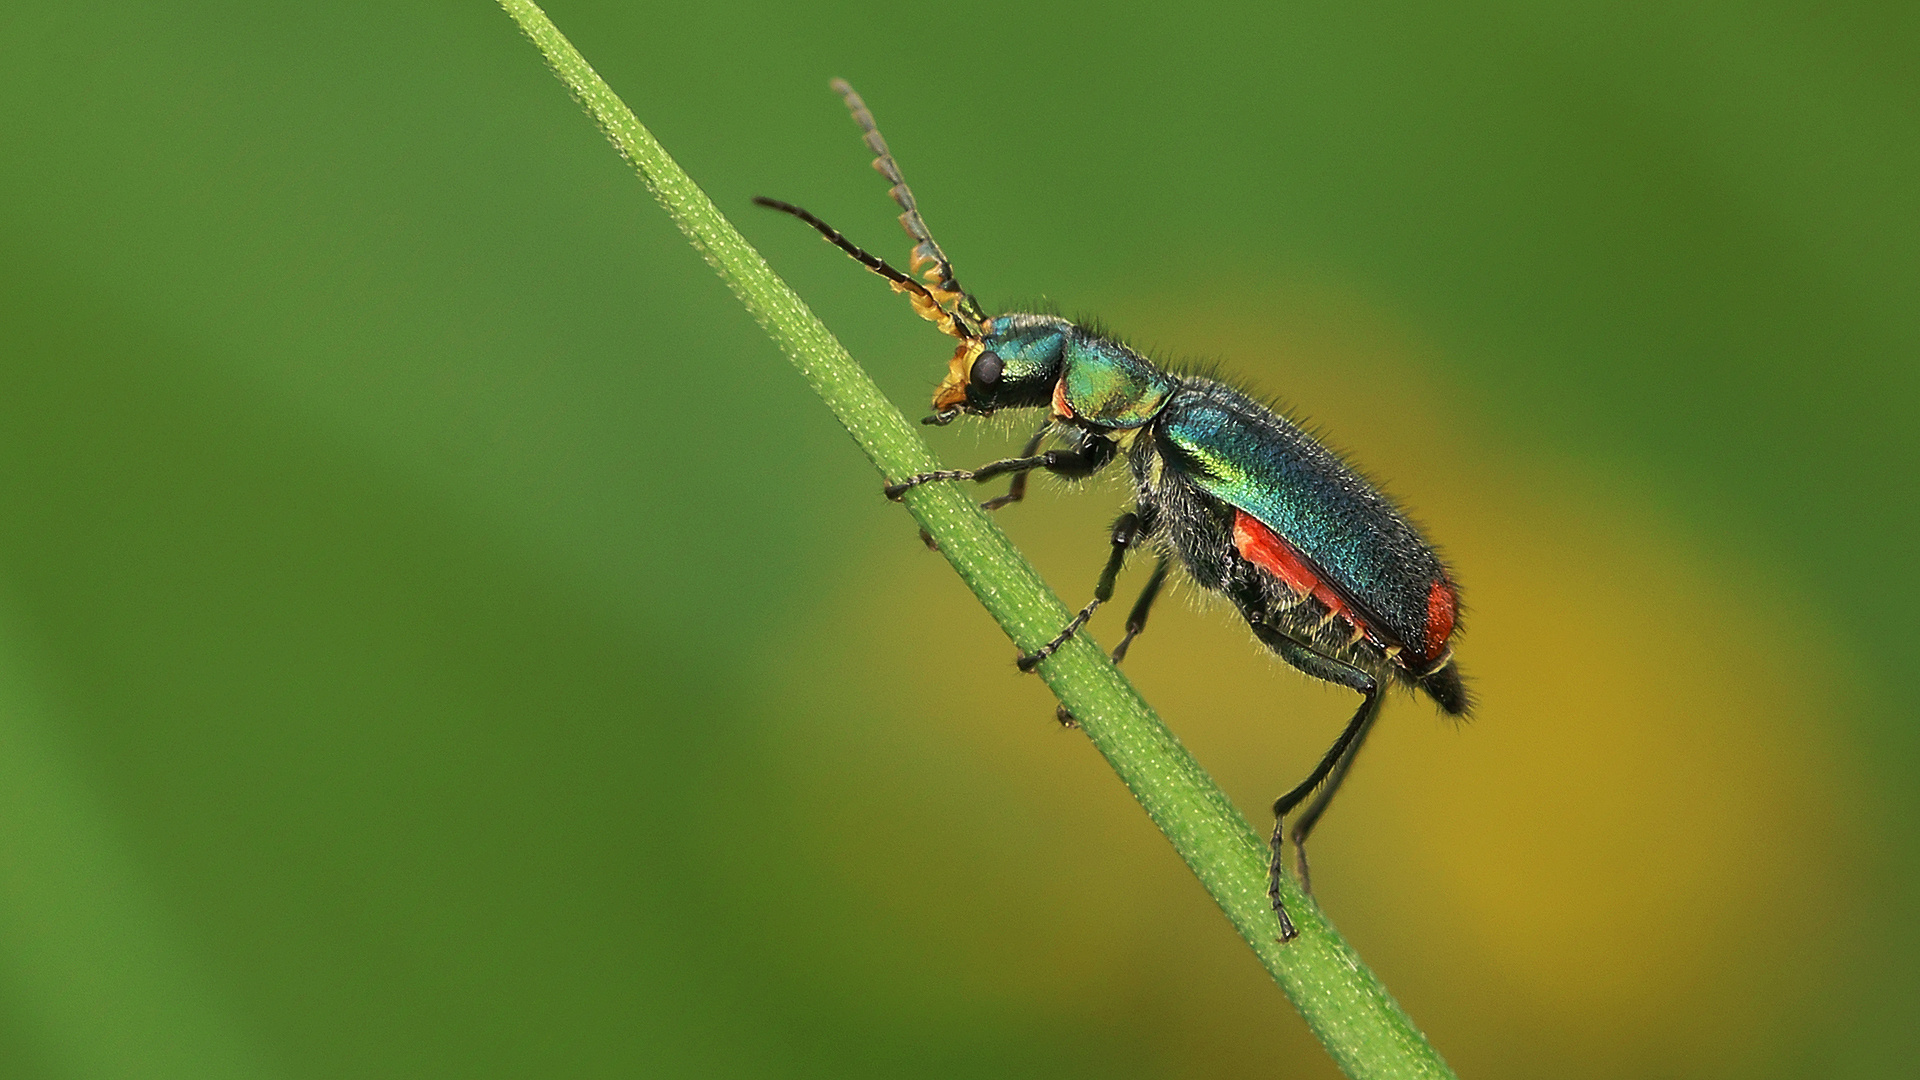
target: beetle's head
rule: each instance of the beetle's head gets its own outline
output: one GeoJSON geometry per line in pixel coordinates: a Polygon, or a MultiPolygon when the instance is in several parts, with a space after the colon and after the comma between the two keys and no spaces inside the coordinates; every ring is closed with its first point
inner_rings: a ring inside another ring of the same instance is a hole
{"type": "Polygon", "coordinates": [[[1060,376],[1062,351],[1070,326],[1065,320],[1049,315],[1010,314],[984,321],[978,338],[963,338],[955,350],[946,379],[937,388],[932,403],[936,413],[926,421],[942,425],[964,413],[984,416],[1002,408],[1038,407],[1047,405],[1060,376]]]}
{"type": "Polygon", "coordinates": [[[1059,372],[1066,322],[1053,316],[1017,315],[988,318],[976,299],[959,284],[950,261],[932,236],[868,108],[847,83],[835,79],[832,87],[843,96],[874,157],[873,166],[891,183],[890,193],[902,211],[898,220],[914,242],[906,272],[850,242],[843,234],[801,207],[775,199],[756,197],[755,203],[798,217],[851,257],[890,282],[893,290],[906,296],[916,313],[958,341],[947,376],[933,395],[934,414],[923,419],[924,423],[945,425],[964,413],[984,415],[1001,408],[1045,405],[1059,372]]]}

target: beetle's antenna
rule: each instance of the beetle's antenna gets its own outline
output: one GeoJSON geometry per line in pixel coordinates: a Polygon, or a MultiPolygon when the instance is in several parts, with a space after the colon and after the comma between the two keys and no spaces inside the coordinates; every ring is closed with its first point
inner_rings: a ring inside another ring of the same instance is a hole
{"type": "Polygon", "coordinates": [[[926,283],[942,302],[955,302],[955,313],[960,316],[963,327],[970,323],[977,329],[988,321],[976,299],[958,283],[951,263],[932,236],[917,208],[916,202],[871,113],[855,90],[844,79],[833,79],[830,86],[842,95],[855,121],[862,128],[866,145],[876,156],[872,166],[890,182],[890,194],[903,211],[899,218],[904,229],[915,242],[909,267],[917,273],[923,264],[933,264],[925,276],[926,283]]]}
{"type": "Polygon", "coordinates": [[[837,230],[805,209],[793,204],[763,196],[754,196],[752,201],[756,204],[786,213],[799,219],[816,229],[831,243],[875,273],[917,294],[927,294],[926,290],[911,278],[894,268],[884,260],[855,245],[837,230]]]}
{"type": "Polygon", "coordinates": [[[794,216],[820,232],[824,238],[873,272],[889,280],[897,291],[907,293],[917,313],[951,336],[974,341],[979,336],[972,332],[953,314],[943,308],[933,292],[926,286],[853,243],[837,230],[805,209],[790,203],[762,196],[754,196],[753,203],[794,216]]]}

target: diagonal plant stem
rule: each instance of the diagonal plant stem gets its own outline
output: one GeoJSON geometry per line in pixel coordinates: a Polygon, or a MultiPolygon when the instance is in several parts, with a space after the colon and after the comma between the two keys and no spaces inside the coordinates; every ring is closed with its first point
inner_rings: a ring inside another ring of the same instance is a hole
{"type": "MultiPolygon", "coordinates": [[[[1446,1064],[1353,951],[1291,880],[1283,881],[1283,897],[1300,934],[1284,945],[1267,897],[1268,851],[1263,841],[1090,638],[1081,633],[1040,666],[1039,673],[1186,862],[1346,1074],[1355,1078],[1452,1078],[1446,1064]]],[[[737,232],[535,4],[527,0],[499,0],[573,94],[633,166],[687,237],[784,352],[888,481],[938,468],[929,446],[816,317],[737,232]]],[[[906,507],[1018,648],[1028,652],[1050,639],[1071,615],[961,485],[928,484],[907,493],[906,507]]]]}

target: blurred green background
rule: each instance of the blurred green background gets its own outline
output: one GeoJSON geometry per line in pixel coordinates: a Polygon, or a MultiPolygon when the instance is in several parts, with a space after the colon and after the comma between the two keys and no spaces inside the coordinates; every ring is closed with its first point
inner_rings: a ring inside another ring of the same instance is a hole
{"type": "MultiPolygon", "coordinates": [[[[1049,701],[841,433],[497,9],[484,3],[183,3],[10,5],[0,17],[0,1065],[5,1077],[1332,1076],[1326,1057],[1082,737],[1054,726],[1049,701]]],[[[1920,7],[1887,4],[1065,5],[666,5],[554,0],[553,18],[902,406],[918,416],[949,350],[876,281],[750,195],[795,199],[889,257],[907,245],[828,78],[864,91],[962,276],[994,308],[1047,300],[1167,356],[1217,359],[1316,422],[1402,498],[1449,551],[1471,607],[1459,652],[1483,705],[1469,726],[1398,698],[1316,843],[1320,900],[1464,1077],[1909,1076],[1920,1047],[1920,735],[1912,702],[1920,524],[1920,7]]],[[[1225,611],[1171,602],[1128,661],[1135,680],[1256,823],[1344,720],[1351,701],[1261,657],[1225,611]]],[[[1050,482],[1000,519],[1072,603],[1091,587],[1123,489],[1103,480],[1078,493],[1050,482]]],[[[1024,430],[989,422],[931,434],[956,465],[1001,454],[1024,430]]]]}

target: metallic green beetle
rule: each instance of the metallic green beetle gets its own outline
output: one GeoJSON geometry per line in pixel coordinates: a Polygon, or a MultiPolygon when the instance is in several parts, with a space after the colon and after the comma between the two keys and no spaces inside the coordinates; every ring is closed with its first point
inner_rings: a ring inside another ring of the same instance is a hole
{"type": "Polygon", "coordinates": [[[1029,672],[1067,641],[1111,595],[1128,552],[1141,547],[1157,552],[1157,563],[1130,615],[1113,659],[1120,661],[1141,630],[1173,564],[1196,584],[1230,599],[1259,640],[1298,671],[1358,691],[1362,702],[1310,775],[1276,801],[1269,892],[1285,940],[1296,933],[1279,897],[1283,839],[1292,841],[1302,888],[1310,887],[1304,844],[1337,791],[1378,715],[1385,688],[1396,684],[1424,693],[1449,715],[1466,715],[1471,706],[1452,652],[1460,599],[1451,574],[1419,530],[1374,486],[1295,423],[1221,381],[1165,371],[1121,342],[1052,314],[1014,313],[989,316],[955,278],[951,263],[931,236],[871,114],[850,85],[836,81],[901,209],[900,220],[915,244],[907,274],[856,246],[820,219],[792,204],[759,197],[756,202],[798,217],[907,296],[919,314],[959,341],[926,423],[945,424],[964,414],[982,416],[1004,409],[1045,408],[1048,416],[1021,455],[967,470],[938,471],[905,478],[885,489],[895,500],[920,483],[1015,477],[1009,493],[982,504],[991,510],[1023,498],[1027,474],[1036,469],[1071,478],[1086,477],[1124,456],[1135,480],[1135,502],[1112,527],[1110,555],[1090,601],[1052,641],[1018,661],[1029,672]],[[1288,815],[1319,791],[1287,829],[1288,815]]]}

